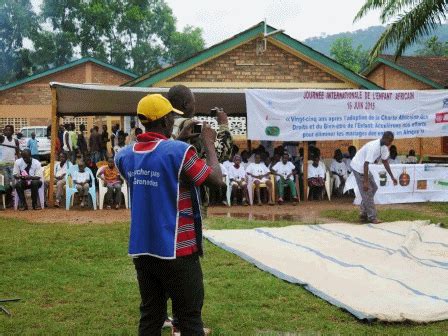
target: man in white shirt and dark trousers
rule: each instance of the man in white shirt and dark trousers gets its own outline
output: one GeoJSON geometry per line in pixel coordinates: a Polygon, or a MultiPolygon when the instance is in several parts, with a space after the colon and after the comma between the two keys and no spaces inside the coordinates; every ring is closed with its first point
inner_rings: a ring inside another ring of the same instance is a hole
{"type": "Polygon", "coordinates": [[[394,139],[394,134],[388,131],[383,134],[381,139],[371,141],[366,144],[360,149],[352,160],[351,167],[354,175],[361,195],[362,201],[360,207],[361,212],[360,216],[360,220],[364,222],[367,221],[374,224],[382,223],[377,218],[377,212],[375,207],[374,198],[376,192],[378,188],[374,180],[373,176],[369,171],[369,164],[374,164],[379,159],[381,159],[384,166],[391,178],[394,185],[397,185],[397,181],[392,173],[388,162],[389,154],[389,147],[392,143],[394,139]]]}
{"type": "Polygon", "coordinates": [[[276,179],[279,193],[278,203],[281,204],[283,203],[284,191],[285,186],[289,186],[290,192],[295,206],[298,202],[297,193],[294,181],[294,177],[296,174],[295,166],[289,159],[289,155],[286,151],[282,156],[282,160],[276,163],[271,169],[272,173],[276,175],[276,179]]]}
{"type": "Polygon", "coordinates": [[[40,207],[38,205],[38,191],[42,184],[41,176],[40,176],[42,167],[39,161],[31,157],[31,152],[28,148],[22,151],[22,158],[15,161],[13,172],[16,182],[15,186],[19,200],[21,205],[20,209],[21,211],[28,210],[28,206],[26,200],[24,192],[27,189],[31,189],[32,204],[33,210],[40,210],[40,207]]]}

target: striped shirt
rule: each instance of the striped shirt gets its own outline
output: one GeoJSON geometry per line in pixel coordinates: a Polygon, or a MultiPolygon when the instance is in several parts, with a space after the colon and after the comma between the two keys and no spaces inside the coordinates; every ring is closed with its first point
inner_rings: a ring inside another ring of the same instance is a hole
{"type": "MultiPolygon", "coordinates": [[[[211,168],[204,161],[199,158],[195,149],[192,146],[187,152],[181,172],[179,192],[178,211],[178,231],[176,245],[176,257],[185,256],[190,255],[198,251],[194,226],[193,212],[190,185],[193,182],[195,186],[199,186],[203,184],[211,172],[211,168]]],[[[157,144],[159,140],[168,140],[162,134],[148,132],[138,136],[138,141],[135,145],[135,150],[151,150],[157,144]]]]}

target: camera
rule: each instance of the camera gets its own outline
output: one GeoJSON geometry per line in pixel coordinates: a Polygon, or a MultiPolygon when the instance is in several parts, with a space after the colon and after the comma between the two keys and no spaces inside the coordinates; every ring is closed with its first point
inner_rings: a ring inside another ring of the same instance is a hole
{"type": "Polygon", "coordinates": [[[202,132],[202,130],[203,124],[201,123],[197,124],[195,124],[193,128],[193,133],[197,134],[202,132]]]}

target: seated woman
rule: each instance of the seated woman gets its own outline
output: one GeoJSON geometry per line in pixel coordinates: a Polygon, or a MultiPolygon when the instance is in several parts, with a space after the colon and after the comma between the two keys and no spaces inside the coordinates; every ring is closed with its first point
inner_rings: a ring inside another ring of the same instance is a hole
{"type": "Polygon", "coordinates": [[[89,194],[89,189],[93,181],[91,181],[91,177],[88,171],[85,170],[86,167],[84,161],[80,160],[78,163],[78,171],[76,171],[72,174],[73,182],[78,193],[80,201],[80,205],[83,209],[88,200],[89,194]]]}
{"type": "Polygon", "coordinates": [[[282,156],[282,160],[276,163],[271,169],[272,173],[277,176],[276,177],[277,186],[279,194],[278,203],[281,204],[283,203],[284,191],[285,186],[289,187],[292,199],[295,206],[298,202],[297,193],[296,187],[294,181],[294,177],[296,173],[295,165],[289,160],[289,155],[286,151],[282,156]]]}
{"type": "Polygon", "coordinates": [[[107,187],[107,191],[104,200],[107,205],[107,209],[111,209],[113,205],[117,211],[120,207],[122,198],[122,194],[121,190],[123,181],[122,181],[121,177],[112,157],[108,158],[108,165],[100,168],[98,173],[98,177],[103,181],[105,187],[107,187]]]}
{"type": "Polygon", "coordinates": [[[337,191],[338,196],[342,196],[344,187],[348,176],[348,172],[346,163],[343,162],[343,155],[341,150],[337,149],[334,154],[334,158],[333,159],[330,167],[330,171],[333,173],[335,190],[337,191]]]}
{"type": "Polygon", "coordinates": [[[233,204],[237,204],[237,194],[240,189],[242,193],[242,205],[248,205],[247,200],[248,196],[247,193],[247,189],[246,172],[244,168],[241,164],[241,157],[238,155],[234,155],[234,164],[228,168],[228,172],[230,181],[230,185],[232,189],[233,204]]]}
{"type": "Polygon", "coordinates": [[[255,190],[257,198],[257,202],[260,207],[262,205],[260,193],[260,184],[265,183],[268,190],[269,200],[269,205],[274,205],[272,198],[272,190],[273,186],[269,178],[270,172],[268,168],[266,167],[265,163],[261,162],[261,154],[257,153],[254,158],[255,162],[249,165],[246,171],[247,175],[252,178],[255,186],[255,190]]]}
{"type": "Polygon", "coordinates": [[[388,159],[389,164],[400,164],[402,163],[400,159],[396,158],[398,157],[398,154],[397,149],[395,145],[391,145],[389,151],[390,151],[390,155],[388,159]]]}
{"type": "Polygon", "coordinates": [[[319,200],[322,196],[325,184],[325,178],[326,172],[322,165],[319,164],[320,160],[319,156],[315,155],[312,158],[312,163],[308,163],[308,186],[310,189],[309,198],[313,200],[319,200]]]}

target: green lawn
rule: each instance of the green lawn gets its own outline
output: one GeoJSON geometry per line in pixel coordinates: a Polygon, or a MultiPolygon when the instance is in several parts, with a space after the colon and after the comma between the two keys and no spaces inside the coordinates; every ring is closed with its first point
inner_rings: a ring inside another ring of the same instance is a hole
{"type": "MultiPolygon", "coordinates": [[[[404,220],[431,220],[432,223],[440,224],[444,227],[448,227],[448,203],[426,203],[428,204],[416,205],[415,210],[407,210],[390,208],[379,211],[379,218],[383,221],[390,222],[404,220]]],[[[352,210],[328,210],[321,212],[321,216],[324,217],[334,219],[340,221],[351,222],[355,223],[359,222],[359,212],[356,208],[352,210]]]]}
{"type": "MultiPolygon", "coordinates": [[[[0,316],[0,335],[135,335],[138,318],[139,297],[135,275],[131,261],[126,255],[128,232],[128,223],[101,225],[34,224],[20,221],[0,219],[0,298],[20,297],[23,301],[7,304],[14,317],[0,316]]],[[[206,242],[206,255],[203,261],[206,296],[203,314],[206,325],[214,330],[214,335],[284,335],[288,332],[309,335],[343,334],[360,335],[374,334],[389,335],[448,335],[448,321],[421,325],[411,323],[387,324],[377,322],[370,324],[361,322],[348,313],[329,304],[296,285],[289,284],[259,270],[241,259],[206,242]]],[[[235,228],[290,225],[290,222],[249,222],[241,220],[215,218],[207,221],[208,228],[235,228]]]]}

